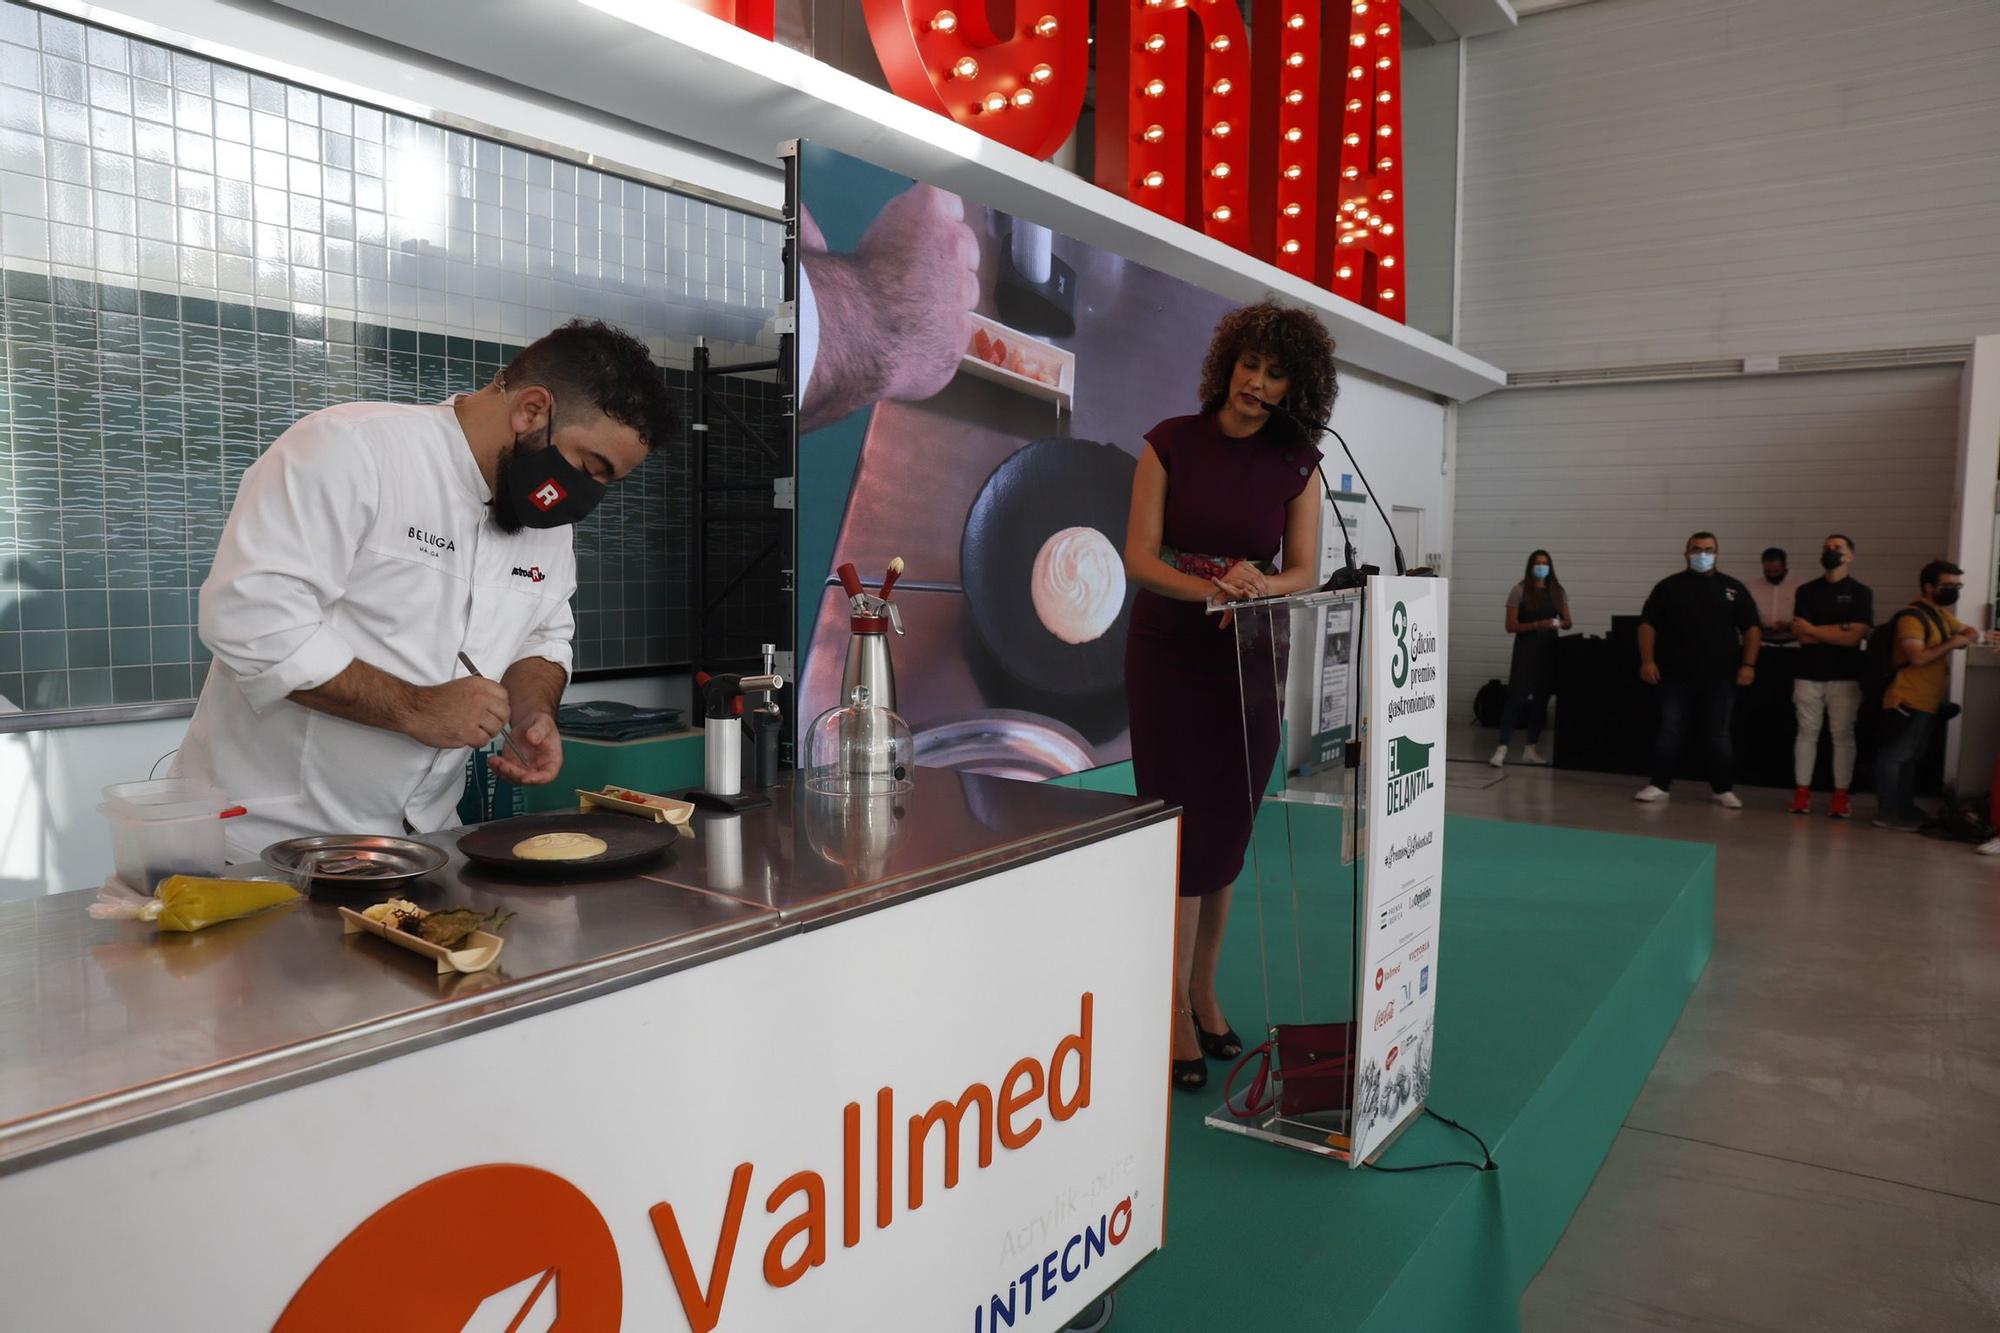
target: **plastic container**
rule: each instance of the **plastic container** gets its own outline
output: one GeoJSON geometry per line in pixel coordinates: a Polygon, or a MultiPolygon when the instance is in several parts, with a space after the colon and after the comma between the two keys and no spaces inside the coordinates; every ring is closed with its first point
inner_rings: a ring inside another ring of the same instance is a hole
{"type": "Polygon", "coordinates": [[[221,792],[186,778],[107,785],[98,809],[109,825],[117,878],[139,893],[153,893],[161,881],[173,875],[215,876],[224,870],[226,862],[223,814],[230,806],[221,792]]]}

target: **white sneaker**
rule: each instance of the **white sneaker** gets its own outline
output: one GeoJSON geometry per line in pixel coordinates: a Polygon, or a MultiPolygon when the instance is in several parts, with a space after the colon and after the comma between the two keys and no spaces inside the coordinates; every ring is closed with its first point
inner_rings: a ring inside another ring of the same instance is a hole
{"type": "Polygon", "coordinates": [[[1634,801],[1649,803],[1668,801],[1670,792],[1655,785],[1650,784],[1634,794],[1634,801]]]}
{"type": "Polygon", "coordinates": [[[1979,846],[1976,850],[1977,854],[1985,856],[2000,856],[2000,837],[1997,837],[1979,846]]]}
{"type": "Polygon", "coordinates": [[[1542,756],[1535,745],[1531,744],[1525,748],[1522,758],[1523,763],[1531,765],[1545,765],[1547,761],[1542,756]]]}
{"type": "Polygon", "coordinates": [[[1712,799],[1714,803],[1726,809],[1739,810],[1743,808],[1743,804],[1733,791],[1712,793],[1712,799]]]}
{"type": "Polygon", "coordinates": [[[1503,768],[1510,748],[1504,744],[1497,747],[1488,761],[1490,766],[1497,768],[1503,768]]]}

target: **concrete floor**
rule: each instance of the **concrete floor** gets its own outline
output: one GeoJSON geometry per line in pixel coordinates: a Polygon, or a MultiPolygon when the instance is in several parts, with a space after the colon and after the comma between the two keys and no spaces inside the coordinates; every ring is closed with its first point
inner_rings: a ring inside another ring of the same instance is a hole
{"type": "MultiPolygon", "coordinates": [[[[1787,792],[1745,789],[1742,813],[1712,807],[1704,786],[1680,784],[1666,808],[1632,803],[1639,780],[1510,766],[1501,782],[1482,764],[1453,762],[1448,771],[1448,806],[1458,814],[1712,842],[1719,848],[1714,956],[1592,1188],[1521,1306],[1527,1333],[1607,1333],[1614,1330],[1989,1330],[2000,1328],[2000,858],[1977,858],[1968,847],[1870,828],[1873,800],[1849,823],[1786,814],[1787,792]]],[[[1453,735],[1453,755],[1490,754],[1491,733],[1453,735]]]]}

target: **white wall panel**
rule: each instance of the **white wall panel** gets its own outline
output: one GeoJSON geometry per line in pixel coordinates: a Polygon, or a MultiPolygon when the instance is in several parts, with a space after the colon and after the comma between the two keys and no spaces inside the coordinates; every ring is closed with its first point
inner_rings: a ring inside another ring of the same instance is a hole
{"type": "Polygon", "coordinates": [[[1973,0],[1611,0],[1530,18],[1516,31],[1468,43],[1461,345],[1511,372],[1956,342],[2000,328],[2000,2],[1973,0]]]}
{"type": "Polygon", "coordinates": [[[1405,159],[1406,318],[1410,326],[1447,342],[1453,338],[1454,248],[1457,242],[1460,43],[1452,42],[1405,51],[1402,75],[1405,159]]]}
{"type": "Polygon", "coordinates": [[[1503,629],[1505,596],[1535,546],[1551,550],[1581,631],[1604,634],[1613,614],[1635,614],[1654,582],[1681,567],[1685,538],[1699,529],[1718,533],[1722,568],[1746,580],[1760,577],[1757,556],[1769,544],[1790,550],[1794,568],[1815,573],[1820,540],[1831,531],[1848,532],[1858,544],[1856,575],[1877,591],[1879,607],[1912,595],[1920,564],[1945,554],[1957,463],[1961,372],[1956,366],[1656,384],[1504,391],[1460,408],[1453,572],[1453,705],[1463,719],[1471,695],[1487,678],[1506,677],[1511,643],[1503,629]]]}

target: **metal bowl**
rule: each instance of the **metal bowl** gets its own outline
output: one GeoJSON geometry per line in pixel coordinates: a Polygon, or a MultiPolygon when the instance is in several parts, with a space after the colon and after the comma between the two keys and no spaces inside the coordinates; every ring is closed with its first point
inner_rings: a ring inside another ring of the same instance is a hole
{"type": "Polygon", "coordinates": [[[264,849],[260,857],[265,864],[287,875],[296,875],[308,855],[317,854],[314,882],[362,887],[377,887],[407,882],[433,873],[449,864],[448,853],[434,846],[406,838],[378,835],[321,835],[283,840],[264,849]]]}

